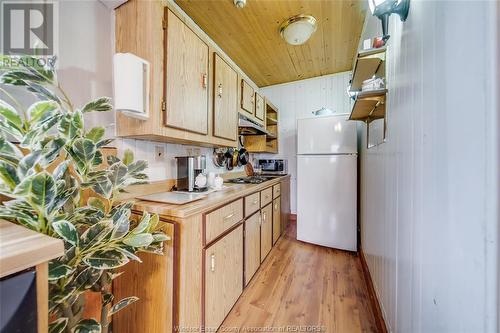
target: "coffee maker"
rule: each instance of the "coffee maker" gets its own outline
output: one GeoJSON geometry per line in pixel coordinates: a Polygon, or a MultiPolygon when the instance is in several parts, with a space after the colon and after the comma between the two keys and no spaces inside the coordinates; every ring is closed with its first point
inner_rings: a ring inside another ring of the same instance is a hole
{"type": "Polygon", "coordinates": [[[207,190],[206,184],[204,187],[200,187],[195,184],[195,180],[197,176],[205,171],[206,167],[206,155],[201,155],[197,156],[188,156],[176,157],[177,163],[177,191],[202,192],[207,190]]]}

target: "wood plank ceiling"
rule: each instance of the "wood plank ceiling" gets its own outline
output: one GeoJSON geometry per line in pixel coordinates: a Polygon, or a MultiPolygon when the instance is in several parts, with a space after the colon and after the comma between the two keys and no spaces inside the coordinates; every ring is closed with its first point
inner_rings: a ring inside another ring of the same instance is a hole
{"type": "Polygon", "coordinates": [[[235,7],[232,0],[174,0],[225,52],[226,52],[259,87],[271,85],[350,70],[353,62],[363,25],[366,9],[366,1],[352,0],[247,0],[246,6],[241,9],[235,7]],[[288,18],[300,14],[313,15],[317,20],[318,28],[309,41],[300,46],[293,46],[286,43],[279,34],[279,25],[288,18]]]}

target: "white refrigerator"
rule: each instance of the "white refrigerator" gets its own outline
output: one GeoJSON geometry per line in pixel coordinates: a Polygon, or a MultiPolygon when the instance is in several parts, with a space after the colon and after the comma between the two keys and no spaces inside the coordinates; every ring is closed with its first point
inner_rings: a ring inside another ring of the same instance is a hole
{"type": "Polygon", "coordinates": [[[347,121],[349,115],[338,115],[299,119],[297,123],[297,239],[303,241],[328,247],[352,251],[357,251],[357,142],[356,125],[354,121],[347,121]]]}

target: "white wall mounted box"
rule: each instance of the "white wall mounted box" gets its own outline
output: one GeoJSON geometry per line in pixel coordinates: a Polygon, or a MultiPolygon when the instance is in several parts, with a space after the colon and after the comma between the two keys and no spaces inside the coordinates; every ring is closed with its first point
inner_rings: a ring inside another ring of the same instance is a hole
{"type": "Polygon", "coordinates": [[[113,73],[114,101],[116,111],[122,112],[128,116],[144,120],[149,117],[149,97],[150,67],[149,62],[130,53],[115,53],[113,60],[113,73]]]}
{"type": "Polygon", "coordinates": [[[110,9],[115,9],[121,5],[128,1],[129,0],[100,0],[100,2],[104,4],[104,5],[110,9]]]}

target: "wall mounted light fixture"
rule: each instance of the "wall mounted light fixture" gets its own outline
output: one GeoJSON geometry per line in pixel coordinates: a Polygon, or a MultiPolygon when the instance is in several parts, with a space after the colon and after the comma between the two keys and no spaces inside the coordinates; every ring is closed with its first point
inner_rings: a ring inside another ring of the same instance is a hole
{"type": "Polygon", "coordinates": [[[383,39],[384,43],[391,37],[388,33],[388,21],[389,17],[392,13],[399,14],[401,21],[405,21],[408,15],[409,10],[409,6],[410,0],[368,0],[370,9],[373,15],[378,17],[381,20],[383,33],[383,39]]]}

